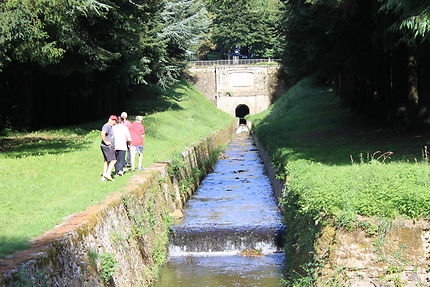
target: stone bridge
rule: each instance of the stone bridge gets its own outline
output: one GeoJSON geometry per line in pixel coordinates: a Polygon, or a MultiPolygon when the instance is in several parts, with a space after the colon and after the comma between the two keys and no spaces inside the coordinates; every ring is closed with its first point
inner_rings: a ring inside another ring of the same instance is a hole
{"type": "Polygon", "coordinates": [[[220,109],[231,115],[242,119],[248,114],[255,114],[263,111],[268,108],[274,99],[282,94],[285,90],[285,82],[279,79],[280,65],[275,62],[252,64],[243,64],[236,60],[236,62],[226,61],[207,61],[191,62],[189,69],[192,75],[195,87],[220,109]],[[195,63],[207,64],[199,66],[195,63]]]}

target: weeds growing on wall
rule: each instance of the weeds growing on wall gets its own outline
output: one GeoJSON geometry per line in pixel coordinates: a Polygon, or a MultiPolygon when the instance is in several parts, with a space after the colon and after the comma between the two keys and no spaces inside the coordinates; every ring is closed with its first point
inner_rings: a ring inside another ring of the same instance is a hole
{"type": "Polygon", "coordinates": [[[167,256],[168,236],[169,230],[174,220],[168,214],[167,207],[162,204],[165,195],[163,185],[166,184],[166,180],[160,180],[147,189],[144,198],[138,199],[132,197],[138,195],[130,194],[124,194],[122,197],[123,204],[128,218],[130,222],[129,231],[120,231],[111,234],[110,238],[115,243],[120,245],[122,240],[126,240],[130,243],[135,243],[140,250],[148,264],[144,269],[144,277],[147,282],[153,282],[158,276],[162,266],[165,262],[167,256]],[[143,200],[140,205],[135,203],[143,200]],[[152,241],[152,245],[147,243],[152,241]]]}
{"type": "Polygon", "coordinates": [[[30,274],[27,270],[23,269],[20,270],[20,271],[15,274],[16,278],[14,281],[14,287],[31,287],[36,286],[43,287],[47,287],[47,281],[43,273],[41,272],[36,272],[32,274],[30,274]]]}
{"type": "Polygon", "coordinates": [[[111,283],[112,278],[117,271],[118,265],[118,263],[115,258],[114,254],[110,253],[103,253],[99,255],[100,265],[100,276],[102,277],[103,281],[106,286],[110,286],[110,281],[111,283]]]}
{"type": "Polygon", "coordinates": [[[197,167],[191,168],[189,174],[187,174],[185,161],[181,153],[174,153],[171,163],[168,169],[168,172],[171,177],[176,177],[178,181],[180,192],[182,195],[186,196],[196,184],[199,184],[200,182],[207,173],[207,172],[211,171],[217,161],[219,155],[225,148],[224,146],[220,146],[215,149],[209,153],[208,157],[203,163],[201,167],[197,167]]]}

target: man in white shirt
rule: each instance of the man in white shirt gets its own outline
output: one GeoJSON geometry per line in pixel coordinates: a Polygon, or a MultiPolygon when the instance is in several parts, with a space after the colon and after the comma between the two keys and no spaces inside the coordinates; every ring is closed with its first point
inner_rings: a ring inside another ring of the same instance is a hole
{"type": "MultiPolygon", "coordinates": [[[[132,124],[129,120],[128,122],[128,116],[127,112],[122,112],[121,115],[122,118],[124,119],[123,124],[130,130],[132,124]]],[[[131,156],[130,147],[128,147],[126,155],[125,163],[126,165],[124,166],[130,167],[131,162],[130,157],[131,156]]]]}
{"type": "Polygon", "coordinates": [[[124,118],[120,117],[118,119],[118,124],[112,127],[113,133],[115,140],[115,151],[117,162],[115,165],[115,170],[117,175],[122,176],[124,173],[125,159],[125,155],[131,141],[131,138],[129,130],[124,124],[124,118]]]}

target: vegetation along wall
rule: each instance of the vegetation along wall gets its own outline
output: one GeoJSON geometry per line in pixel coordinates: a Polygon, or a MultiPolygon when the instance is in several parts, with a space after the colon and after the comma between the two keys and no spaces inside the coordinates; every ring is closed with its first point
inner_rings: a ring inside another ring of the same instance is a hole
{"type": "Polygon", "coordinates": [[[216,161],[220,148],[227,144],[235,128],[235,123],[227,128],[219,131],[211,136],[194,144],[187,150],[169,162],[155,163],[143,172],[132,177],[126,192],[111,194],[104,203],[72,216],[62,224],[33,241],[33,248],[18,253],[12,257],[0,261],[0,286],[148,286],[157,277],[160,266],[164,263],[166,257],[169,225],[174,214],[181,216],[181,208],[205,174],[216,161]]]}

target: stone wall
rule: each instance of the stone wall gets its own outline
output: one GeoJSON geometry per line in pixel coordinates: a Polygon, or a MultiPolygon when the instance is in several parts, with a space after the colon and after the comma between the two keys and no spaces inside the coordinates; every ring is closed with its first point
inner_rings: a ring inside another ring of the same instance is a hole
{"type": "MultiPolygon", "coordinates": [[[[332,222],[323,219],[321,223],[316,225],[319,230],[317,238],[310,245],[313,255],[309,257],[308,250],[301,250],[297,249],[289,255],[295,257],[286,259],[291,262],[298,262],[306,267],[314,269],[316,276],[314,286],[386,287],[393,286],[430,286],[430,232],[430,223],[424,220],[416,221],[399,218],[387,223],[384,219],[359,217],[356,221],[358,226],[363,227],[349,230],[336,226],[332,222]],[[301,259],[314,257],[312,262],[303,262],[301,259]],[[385,226],[386,230],[382,232],[377,230],[385,226]]],[[[287,188],[286,181],[276,178],[276,171],[271,162],[269,154],[260,143],[254,133],[253,138],[264,162],[266,173],[270,179],[276,198],[281,198],[287,188]]],[[[288,234],[294,233],[294,226],[297,222],[287,222],[285,223],[288,234]]],[[[298,243],[293,240],[286,244],[291,244],[287,249],[294,249],[298,243]]],[[[311,230],[313,223],[313,219],[309,219],[309,224],[304,227],[311,230]]],[[[282,213],[291,215],[292,211],[285,212],[280,205],[282,213]]],[[[248,128],[252,131],[252,123],[247,121],[248,128]]],[[[299,235],[297,241],[302,240],[299,235]]],[[[295,266],[299,269],[304,266],[295,266]]]]}
{"type": "MultiPolygon", "coordinates": [[[[277,178],[277,175],[274,167],[270,159],[270,155],[269,154],[264,148],[259,141],[255,134],[251,133],[253,139],[255,144],[256,144],[258,151],[259,149],[260,156],[264,164],[265,171],[267,176],[269,177],[274,195],[277,200],[281,198],[283,193],[286,186],[285,181],[282,181],[277,178]]],[[[247,120],[247,125],[249,130],[252,131],[252,122],[248,121],[247,120]]],[[[282,207],[280,204],[279,207],[280,207],[282,212],[282,207]]]]}
{"type": "Polygon", "coordinates": [[[222,96],[228,93],[234,96],[244,96],[263,95],[270,96],[269,89],[269,76],[268,76],[271,66],[221,66],[216,68],[217,95],[222,96]]]}
{"type": "Polygon", "coordinates": [[[224,111],[232,116],[236,116],[235,111],[238,105],[247,105],[251,114],[258,113],[268,108],[274,98],[278,97],[285,92],[285,82],[281,80],[278,76],[280,69],[280,65],[261,65],[255,66],[237,65],[231,66],[190,67],[195,87],[220,109],[224,111]]]}
{"type": "MultiPolygon", "coordinates": [[[[8,258],[0,261],[0,286],[118,286],[147,286],[152,283],[165,259],[167,248],[169,222],[171,218],[169,214],[179,211],[192,192],[199,184],[194,180],[185,193],[178,187],[178,176],[171,172],[172,163],[162,162],[155,164],[132,177],[126,191],[112,194],[100,205],[94,206],[83,212],[73,215],[66,221],[33,241],[30,249],[19,252],[8,258]]],[[[193,171],[197,169],[201,171],[214,151],[219,147],[227,144],[234,131],[235,124],[231,124],[228,128],[219,131],[209,137],[194,144],[182,154],[182,163],[180,167],[176,166],[179,172],[179,178],[193,175],[193,171]]],[[[200,178],[193,176],[198,182],[200,178]]]]}
{"type": "Polygon", "coordinates": [[[213,66],[209,67],[193,67],[189,69],[192,74],[193,84],[199,92],[200,92],[213,103],[216,105],[217,86],[216,85],[216,68],[213,66]]]}

